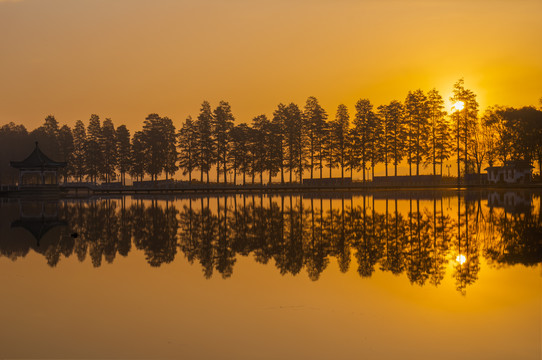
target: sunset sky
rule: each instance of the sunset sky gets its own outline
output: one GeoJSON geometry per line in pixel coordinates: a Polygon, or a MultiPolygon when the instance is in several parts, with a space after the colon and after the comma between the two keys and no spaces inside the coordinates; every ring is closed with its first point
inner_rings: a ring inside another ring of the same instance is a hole
{"type": "Polygon", "coordinates": [[[302,106],[308,96],[316,96],[329,114],[334,115],[338,104],[345,103],[351,111],[358,98],[369,98],[376,106],[394,99],[404,100],[408,90],[437,88],[448,100],[454,83],[463,76],[466,86],[476,93],[482,109],[493,104],[516,106],[537,105],[542,95],[542,1],[538,0],[311,0],[34,0],[0,0],[0,125],[11,121],[24,124],[30,130],[40,125],[47,114],[54,114],[61,124],[73,125],[78,118],[87,122],[91,113],[112,118],[116,125],[126,124],[133,130],[139,129],[146,115],[153,112],[172,118],[177,126],[189,115],[196,116],[202,100],[209,100],[214,107],[220,99],[229,101],[238,122],[249,122],[260,113],[271,115],[278,102],[295,102],[302,106]]]}

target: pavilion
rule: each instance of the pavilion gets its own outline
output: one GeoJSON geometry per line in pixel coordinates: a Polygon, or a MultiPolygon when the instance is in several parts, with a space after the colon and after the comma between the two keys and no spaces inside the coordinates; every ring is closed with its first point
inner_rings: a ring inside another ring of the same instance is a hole
{"type": "MultiPolygon", "coordinates": [[[[68,226],[66,222],[59,219],[58,210],[59,212],[59,204],[58,200],[37,200],[33,198],[30,200],[24,200],[24,198],[19,200],[19,212],[20,218],[11,223],[11,228],[20,228],[24,229],[32,235],[36,241],[37,248],[39,248],[44,237],[46,248],[57,243],[59,239],[53,235],[52,237],[45,235],[55,228],[68,226]]],[[[41,252],[35,248],[34,247],[35,252],[41,252]]]]}
{"type": "Polygon", "coordinates": [[[42,152],[38,145],[38,142],[35,142],[35,147],[32,153],[25,159],[21,161],[11,161],[10,164],[13,168],[19,169],[19,189],[34,189],[38,190],[45,189],[57,188],[59,183],[58,178],[58,170],[67,166],[67,162],[57,162],[52,160],[42,152]]]}

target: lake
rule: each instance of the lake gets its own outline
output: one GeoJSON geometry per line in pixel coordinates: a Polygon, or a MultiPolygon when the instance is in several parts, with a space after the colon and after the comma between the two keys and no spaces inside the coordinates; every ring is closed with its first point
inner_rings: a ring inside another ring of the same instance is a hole
{"type": "Polygon", "coordinates": [[[541,359],[542,339],[542,230],[541,193],[536,191],[415,191],[383,192],[368,193],[247,194],[223,196],[147,197],[143,196],[56,200],[0,199],[0,277],[3,289],[0,302],[0,358],[155,358],[228,359],[541,359]]]}

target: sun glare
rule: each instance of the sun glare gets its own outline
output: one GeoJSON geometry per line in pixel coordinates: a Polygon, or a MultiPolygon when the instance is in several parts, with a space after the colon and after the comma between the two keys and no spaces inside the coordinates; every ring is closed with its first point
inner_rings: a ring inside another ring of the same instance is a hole
{"type": "Polygon", "coordinates": [[[461,254],[456,257],[456,261],[461,265],[465,263],[466,261],[466,257],[463,255],[461,254]]]}
{"type": "Polygon", "coordinates": [[[458,101],[453,104],[451,109],[452,111],[453,112],[460,111],[464,109],[464,102],[462,101],[458,101]]]}

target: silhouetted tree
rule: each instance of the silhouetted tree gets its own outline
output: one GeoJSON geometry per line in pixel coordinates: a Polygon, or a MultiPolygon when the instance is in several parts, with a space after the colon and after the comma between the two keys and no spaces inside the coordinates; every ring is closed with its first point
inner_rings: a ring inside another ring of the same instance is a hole
{"type": "Polygon", "coordinates": [[[165,157],[164,158],[164,165],[163,169],[166,176],[166,181],[171,175],[172,177],[179,168],[177,165],[178,158],[177,143],[177,134],[176,129],[171,119],[167,117],[163,117],[160,121],[164,150],[165,157]]]}
{"type": "MultiPolygon", "coordinates": [[[[59,130],[58,134],[59,152],[59,160],[67,163],[68,165],[72,162],[74,149],[74,140],[73,135],[71,129],[67,125],[63,125],[59,130]]],[[[66,167],[61,169],[60,172],[64,179],[64,182],[66,182],[68,177],[73,175],[73,169],[70,165],[66,167]]]]}
{"type": "Polygon", "coordinates": [[[347,164],[348,147],[350,146],[348,133],[350,125],[349,121],[350,121],[348,110],[345,104],[340,104],[337,109],[336,115],[331,125],[331,129],[330,138],[331,138],[329,151],[331,155],[330,169],[335,166],[335,164],[341,167],[341,177],[344,178],[344,169],[347,164]]]}
{"type": "Polygon", "coordinates": [[[323,146],[326,134],[326,125],[327,115],[324,109],[319,105],[318,100],[314,97],[309,97],[306,102],[303,116],[308,139],[307,143],[310,160],[308,167],[310,170],[310,177],[313,178],[314,167],[320,170],[320,178],[322,178],[323,160],[324,153],[323,152],[323,146]]]}
{"type": "MultiPolygon", "coordinates": [[[[476,96],[471,90],[464,88],[464,80],[460,79],[454,86],[453,91],[453,95],[450,99],[451,103],[463,102],[464,107],[463,109],[452,114],[452,119],[455,123],[456,149],[459,164],[462,153],[465,174],[469,173],[469,149],[473,142],[473,136],[478,116],[478,103],[476,100],[476,96]]],[[[458,166],[458,176],[460,171],[458,166]]]]}
{"type": "Polygon", "coordinates": [[[395,170],[393,175],[397,176],[397,165],[403,160],[405,149],[405,131],[404,124],[403,105],[394,99],[389,105],[381,105],[378,109],[380,118],[381,118],[384,125],[384,144],[383,148],[384,154],[384,159],[386,170],[386,176],[388,175],[387,170],[388,161],[392,162],[395,170]]]}
{"type": "MultiPolygon", "coordinates": [[[[243,170],[247,168],[250,161],[249,149],[250,141],[249,137],[251,129],[245,124],[240,124],[233,127],[230,131],[230,149],[227,160],[230,168],[233,172],[234,176],[233,183],[237,184],[237,174],[241,172],[245,173],[243,170]]],[[[245,180],[245,176],[243,176],[243,183],[245,180]]]]}
{"type": "Polygon", "coordinates": [[[168,175],[174,174],[177,169],[176,131],[172,121],[166,117],[162,118],[157,114],[151,114],[145,119],[142,134],[142,140],[144,144],[145,153],[147,157],[145,171],[150,175],[152,180],[157,180],[158,175],[165,171],[167,180],[168,175]]]}
{"type": "MultiPolygon", "coordinates": [[[[253,118],[251,128],[247,129],[248,142],[249,157],[246,169],[251,173],[252,182],[254,185],[255,177],[255,173],[259,173],[261,182],[263,182],[263,172],[267,170],[271,175],[273,168],[272,162],[276,159],[277,155],[270,152],[271,146],[269,142],[271,138],[271,126],[270,122],[265,115],[260,115],[253,118]]],[[[243,183],[245,183],[245,177],[243,177],[243,183]]]]}
{"type": "Polygon", "coordinates": [[[60,145],[59,140],[59,125],[57,119],[52,115],[48,115],[45,119],[43,125],[42,125],[31,132],[30,136],[34,141],[38,141],[41,149],[45,153],[51,158],[58,161],[61,159],[60,145]]]}
{"type": "Polygon", "coordinates": [[[101,144],[101,138],[102,134],[101,123],[98,115],[92,114],[90,118],[87,130],[86,152],[85,161],[85,166],[87,174],[91,181],[95,183],[100,175],[101,166],[103,163],[103,154],[101,144]]]}
{"type": "Polygon", "coordinates": [[[10,161],[15,160],[23,160],[29,153],[33,147],[32,141],[24,125],[17,125],[12,122],[0,127],[0,183],[15,184],[18,177],[18,171],[10,166],[10,161]]]}
{"type": "Polygon", "coordinates": [[[129,172],[132,177],[136,178],[136,180],[142,181],[145,173],[147,159],[145,145],[144,136],[141,131],[136,131],[133,136],[131,150],[131,164],[129,172]]]}
{"type": "Polygon", "coordinates": [[[163,171],[164,165],[165,155],[161,130],[161,119],[159,115],[155,113],[148,115],[144,122],[143,129],[141,135],[141,140],[143,144],[143,149],[146,159],[144,163],[145,168],[145,172],[151,176],[151,180],[156,180],[158,175],[163,171]]]}
{"type": "Polygon", "coordinates": [[[198,147],[198,133],[197,124],[193,122],[191,116],[188,116],[178,134],[179,156],[179,166],[183,171],[183,175],[189,174],[189,181],[192,181],[192,172],[196,169],[197,163],[196,155],[198,147]]]}
{"type": "Polygon", "coordinates": [[[409,165],[409,175],[413,175],[411,169],[412,163],[416,163],[416,175],[419,175],[419,164],[425,159],[428,148],[427,143],[430,131],[429,122],[429,112],[427,98],[421,89],[413,91],[409,91],[405,101],[405,107],[404,105],[406,131],[408,135],[407,140],[407,158],[409,165]]]}
{"type": "Polygon", "coordinates": [[[115,137],[117,152],[117,168],[120,174],[120,179],[123,185],[126,185],[125,173],[129,172],[131,164],[131,150],[130,133],[125,125],[120,125],[116,130],[115,137]]]}
{"type": "Polygon", "coordinates": [[[433,89],[427,93],[427,107],[429,119],[429,138],[427,142],[427,151],[429,155],[424,163],[426,165],[432,163],[433,167],[433,175],[436,175],[436,164],[440,164],[440,175],[442,175],[442,168],[443,162],[447,160],[449,156],[449,151],[452,145],[450,141],[451,139],[449,130],[449,126],[446,120],[446,113],[444,110],[444,102],[441,95],[436,89],[433,89]]]}
{"type": "Polygon", "coordinates": [[[83,178],[87,173],[87,163],[86,159],[87,153],[87,146],[86,131],[84,123],[80,120],[77,120],[74,127],[73,134],[74,147],[73,154],[71,161],[67,166],[71,168],[71,172],[76,179],[81,182],[83,178]]]}
{"type": "Polygon", "coordinates": [[[215,155],[215,145],[212,136],[212,130],[213,116],[210,105],[207,101],[203,101],[196,123],[198,137],[197,138],[198,145],[197,150],[195,153],[196,157],[197,167],[201,173],[201,180],[203,183],[203,175],[205,172],[207,179],[207,183],[209,183],[209,171],[214,161],[215,155]]]}
{"type": "Polygon", "coordinates": [[[102,124],[100,142],[100,146],[102,153],[102,158],[103,160],[100,167],[101,176],[108,184],[111,179],[115,179],[116,175],[115,171],[118,161],[117,145],[115,128],[113,123],[110,118],[106,118],[102,124]]]}
{"type": "Polygon", "coordinates": [[[222,100],[214,111],[213,116],[212,130],[216,149],[215,153],[216,157],[217,175],[217,182],[219,182],[220,167],[222,166],[223,182],[227,184],[228,161],[227,161],[229,149],[230,137],[230,132],[234,125],[234,121],[235,119],[232,113],[229,103],[222,100]]]}
{"type": "Polygon", "coordinates": [[[485,121],[478,121],[474,129],[473,136],[473,140],[470,152],[472,161],[475,166],[476,173],[480,176],[483,163],[488,162],[488,156],[491,152],[492,148],[493,136],[492,137],[491,127],[486,125],[485,121]]]}
{"type": "Polygon", "coordinates": [[[289,182],[292,183],[293,179],[292,174],[295,172],[299,177],[301,183],[302,177],[304,154],[304,139],[303,114],[297,105],[291,102],[284,110],[284,144],[286,156],[285,157],[285,163],[289,171],[289,182]]]}
{"type": "Polygon", "coordinates": [[[365,183],[366,179],[366,166],[369,162],[371,158],[371,153],[374,149],[375,144],[371,142],[376,121],[375,120],[375,116],[372,110],[372,105],[368,99],[359,99],[355,106],[356,112],[353,122],[353,146],[355,150],[354,152],[356,160],[356,169],[363,172],[362,178],[365,183]]]}
{"type": "Polygon", "coordinates": [[[542,111],[538,110],[533,107],[523,107],[518,109],[514,108],[498,109],[498,115],[503,121],[503,138],[509,138],[511,143],[510,152],[510,158],[513,160],[525,160],[531,162],[534,158],[538,161],[540,169],[542,158],[542,123],[542,111]]]}
{"type": "Polygon", "coordinates": [[[281,183],[284,183],[285,150],[285,126],[287,114],[287,110],[285,104],[279,104],[277,108],[273,114],[273,117],[270,128],[270,137],[272,150],[277,152],[272,152],[268,155],[272,155],[273,164],[273,168],[276,168],[280,170],[281,183]]]}

